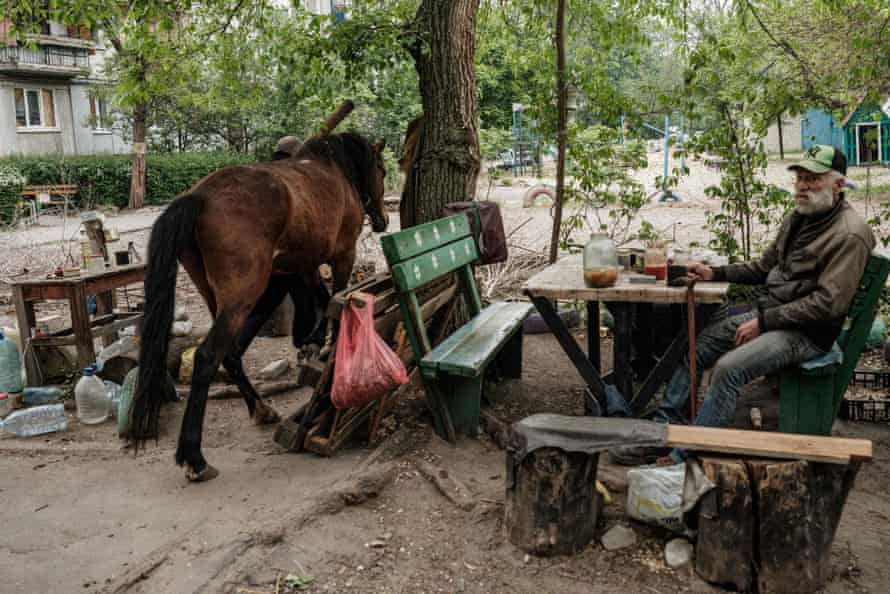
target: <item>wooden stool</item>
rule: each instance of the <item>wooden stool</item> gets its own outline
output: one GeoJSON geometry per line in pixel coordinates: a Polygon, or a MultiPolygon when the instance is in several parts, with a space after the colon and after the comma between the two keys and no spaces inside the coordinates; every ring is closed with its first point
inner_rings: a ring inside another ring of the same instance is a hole
{"type": "Polygon", "coordinates": [[[821,589],[831,575],[831,547],[846,499],[860,464],[843,465],[797,461],[751,460],[720,458],[702,458],[702,466],[705,473],[717,486],[702,498],[700,506],[695,569],[702,579],[741,591],[774,592],[814,592],[821,589]]]}
{"type": "Polygon", "coordinates": [[[594,535],[598,513],[598,498],[595,485],[598,460],[598,454],[566,452],[556,448],[541,448],[527,454],[522,460],[514,460],[508,451],[508,465],[515,469],[512,483],[507,486],[505,511],[505,529],[510,542],[524,551],[542,556],[578,553],[589,543],[594,535]]]}

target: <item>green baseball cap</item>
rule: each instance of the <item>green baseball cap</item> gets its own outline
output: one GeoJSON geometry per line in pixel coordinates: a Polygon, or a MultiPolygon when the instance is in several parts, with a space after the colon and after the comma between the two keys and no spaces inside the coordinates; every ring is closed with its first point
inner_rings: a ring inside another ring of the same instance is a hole
{"type": "Polygon", "coordinates": [[[841,150],[829,145],[815,145],[806,151],[802,160],[792,164],[787,168],[790,170],[799,169],[804,169],[813,173],[821,174],[833,170],[845,175],[847,170],[847,162],[846,157],[841,150]]]}

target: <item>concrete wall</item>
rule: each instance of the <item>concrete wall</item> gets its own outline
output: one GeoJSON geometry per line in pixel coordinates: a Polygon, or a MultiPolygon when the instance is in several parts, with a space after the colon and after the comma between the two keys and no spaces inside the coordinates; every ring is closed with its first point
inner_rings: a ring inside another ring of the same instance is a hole
{"type": "Polygon", "coordinates": [[[0,81],[0,156],[56,154],[76,155],[104,153],[128,153],[131,145],[124,141],[119,125],[114,131],[97,131],[90,128],[89,121],[90,114],[88,92],[89,86],[88,82],[31,79],[19,81],[8,79],[0,81]],[[29,87],[54,89],[57,130],[22,130],[15,125],[14,87],[29,87]]]}
{"type": "MultiPolygon", "coordinates": [[[[782,119],[782,133],[783,147],[785,152],[798,152],[803,150],[803,145],[801,133],[801,115],[792,116],[786,115],[782,119]]],[[[764,146],[767,153],[779,153],[779,143],[778,126],[775,122],[769,128],[764,140],[764,146]]]]}
{"type": "Polygon", "coordinates": [[[15,154],[76,154],[77,150],[74,137],[71,100],[67,84],[48,80],[30,79],[26,81],[3,80],[0,84],[0,156],[15,154]],[[16,127],[15,118],[14,87],[30,87],[54,90],[56,129],[48,130],[23,130],[16,127]]]}

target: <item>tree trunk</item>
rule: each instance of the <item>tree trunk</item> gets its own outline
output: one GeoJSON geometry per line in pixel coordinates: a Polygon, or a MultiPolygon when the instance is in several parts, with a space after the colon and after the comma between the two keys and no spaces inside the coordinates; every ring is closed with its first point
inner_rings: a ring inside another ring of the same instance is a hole
{"type": "Polygon", "coordinates": [[[557,152],[556,193],[553,226],[551,240],[549,258],[550,263],[555,262],[557,258],[564,197],[565,160],[567,128],[567,91],[565,49],[565,0],[558,0],[555,43],[557,52],[557,114],[558,118],[557,131],[558,153],[557,152]]]}
{"type": "Polygon", "coordinates": [[[411,48],[418,74],[424,117],[420,154],[414,182],[407,187],[403,199],[406,203],[401,209],[405,216],[400,225],[402,229],[441,217],[446,203],[474,198],[480,164],[480,153],[477,134],[477,107],[474,65],[476,18],[479,0],[422,0],[415,19],[423,41],[411,48]]]}
{"type": "Polygon", "coordinates": [[[147,108],[146,104],[140,104],[134,109],[133,130],[133,157],[131,175],[131,184],[128,208],[133,209],[143,208],[144,204],[146,188],[146,122],[147,108]]]}

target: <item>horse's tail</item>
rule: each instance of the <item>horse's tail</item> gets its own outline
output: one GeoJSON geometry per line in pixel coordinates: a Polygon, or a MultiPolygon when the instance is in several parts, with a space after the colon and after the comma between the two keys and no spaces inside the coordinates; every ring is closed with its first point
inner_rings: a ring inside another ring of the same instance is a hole
{"type": "Polygon", "coordinates": [[[154,223],[148,246],[145,282],[145,309],[142,327],[138,378],[131,413],[130,438],[137,447],[150,437],[157,437],[160,408],[167,386],[167,371],[168,337],[174,317],[175,295],[179,256],[185,248],[193,244],[196,221],[202,210],[204,198],[197,194],[187,194],[175,199],[154,223]]]}

